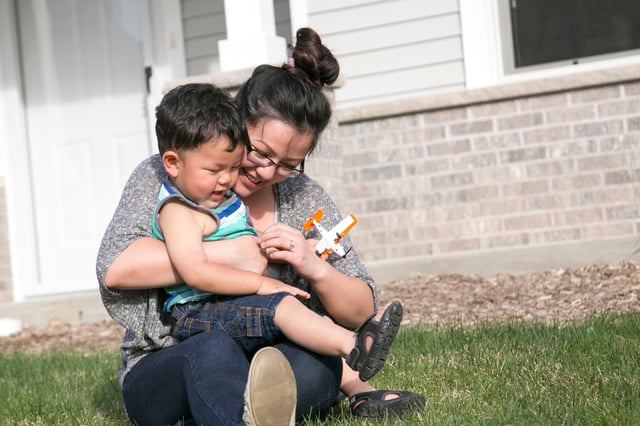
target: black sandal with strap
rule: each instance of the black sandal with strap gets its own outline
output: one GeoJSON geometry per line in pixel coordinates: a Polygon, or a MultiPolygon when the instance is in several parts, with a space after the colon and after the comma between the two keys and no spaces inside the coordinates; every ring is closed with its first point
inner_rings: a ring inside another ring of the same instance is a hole
{"type": "Polygon", "coordinates": [[[359,377],[363,382],[368,380],[381,370],[384,365],[394,339],[400,327],[403,312],[402,305],[397,301],[391,303],[386,309],[379,321],[374,320],[375,314],[371,316],[356,329],[356,343],[354,348],[346,359],[347,365],[354,370],[359,372],[359,377]],[[367,336],[372,339],[369,349],[367,349],[367,336]]]}
{"type": "Polygon", "coordinates": [[[380,418],[388,415],[392,415],[396,417],[401,417],[411,412],[421,411],[425,406],[425,399],[423,395],[416,393],[405,391],[379,390],[364,392],[353,395],[349,400],[351,413],[356,417],[371,418],[380,418]],[[392,395],[398,396],[397,398],[385,399],[392,395]]]}

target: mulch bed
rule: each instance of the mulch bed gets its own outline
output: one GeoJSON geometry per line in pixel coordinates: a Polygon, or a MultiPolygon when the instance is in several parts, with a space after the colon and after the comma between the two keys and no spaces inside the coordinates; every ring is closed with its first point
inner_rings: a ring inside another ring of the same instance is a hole
{"type": "Polygon", "coordinates": [[[621,313],[640,310],[639,296],[640,292],[640,265],[629,261],[599,265],[594,265],[518,275],[499,274],[487,278],[460,274],[438,275],[419,275],[406,280],[393,282],[380,288],[379,293],[382,300],[398,299],[403,302],[405,309],[405,320],[413,324],[452,324],[473,325],[483,321],[503,319],[513,319],[551,323],[561,321],[579,320],[590,315],[605,313],[621,313]]]}
{"type": "MultiPolygon", "coordinates": [[[[441,325],[459,324],[469,326],[485,321],[510,319],[532,321],[552,322],[578,320],[594,314],[609,313],[640,312],[640,265],[630,262],[616,262],[611,264],[594,265],[517,275],[500,274],[489,277],[458,274],[418,275],[383,285],[379,289],[381,303],[392,300],[402,300],[405,309],[404,324],[441,325]]],[[[0,352],[10,353],[16,350],[38,353],[51,350],[117,350],[124,330],[112,320],[94,323],[70,324],[51,319],[48,327],[41,329],[26,328],[19,333],[6,337],[0,337],[0,352]]]]}

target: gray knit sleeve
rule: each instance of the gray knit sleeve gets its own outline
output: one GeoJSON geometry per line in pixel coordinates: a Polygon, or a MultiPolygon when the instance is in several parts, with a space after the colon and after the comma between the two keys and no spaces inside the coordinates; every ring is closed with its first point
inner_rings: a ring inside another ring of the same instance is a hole
{"type": "Polygon", "coordinates": [[[154,155],[143,161],[132,173],[123,190],[119,203],[103,237],[97,259],[97,272],[98,280],[102,285],[107,270],[115,258],[135,240],[144,236],[151,236],[151,223],[159,189],[165,173],[159,155],[154,155]]]}
{"type": "Polygon", "coordinates": [[[162,311],[163,289],[137,290],[116,290],[105,287],[104,282],[105,274],[116,257],[133,242],[140,237],[150,237],[152,218],[160,186],[165,174],[159,155],[154,155],[143,161],[132,173],[122,193],[121,198],[111,221],[106,230],[97,256],[96,269],[100,293],[104,305],[108,313],[127,330],[122,346],[125,357],[125,371],[131,368],[133,362],[149,351],[175,344],[174,340],[170,335],[170,320],[162,311]]]}

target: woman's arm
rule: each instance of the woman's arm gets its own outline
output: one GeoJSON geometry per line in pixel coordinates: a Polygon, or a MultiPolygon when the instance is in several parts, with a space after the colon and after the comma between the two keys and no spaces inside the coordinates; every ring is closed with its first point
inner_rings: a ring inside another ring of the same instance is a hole
{"type": "Polygon", "coordinates": [[[289,263],[303,279],[308,280],[327,311],[336,322],[348,327],[356,327],[374,311],[374,302],[373,291],[369,284],[361,278],[344,274],[329,262],[316,255],[315,248],[316,240],[305,240],[301,232],[283,223],[278,223],[268,228],[263,234],[261,240],[261,247],[269,254],[270,260],[289,263]]]}
{"type": "MultiPolygon", "coordinates": [[[[154,155],[143,161],[133,172],[123,190],[120,201],[103,237],[96,263],[97,276],[102,288],[113,289],[144,289],[161,287],[183,281],[172,266],[164,243],[153,238],[151,225],[160,186],[165,176],[165,172],[159,155],[154,155]]],[[[208,258],[237,268],[262,274],[266,268],[266,261],[253,237],[243,237],[232,240],[205,243],[208,258]]]]}
{"type": "MultiPolygon", "coordinates": [[[[106,272],[104,283],[106,287],[118,289],[133,289],[156,288],[179,283],[184,281],[172,265],[165,243],[152,237],[140,237],[128,246],[113,262],[106,272]]],[[[230,240],[222,240],[203,243],[208,260],[220,263],[242,270],[263,274],[268,262],[258,247],[255,237],[245,236],[230,240]]]]}
{"type": "Polygon", "coordinates": [[[324,273],[319,274],[315,279],[311,280],[312,286],[328,312],[336,322],[348,327],[357,327],[370,315],[375,311],[376,307],[374,295],[372,287],[364,280],[360,278],[344,274],[329,263],[325,262],[328,267],[324,269],[324,273]]]}
{"type": "MultiPolygon", "coordinates": [[[[377,294],[375,282],[360,260],[348,237],[342,238],[341,243],[348,252],[344,259],[331,254],[327,262],[317,256],[313,249],[303,243],[302,226],[316,210],[322,208],[325,214],[322,220],[327,227],[337,224],[343,217],[335,204],[322,187],[304,175],[295,179],[288,179],[278,184],[279,194],[279,220],[283,223],[289,225],[289,231],[278,230],[284,234],[279,241],[270,243],[284,249],[278,254],[271,254],[272,258],[287,262],[293,267],[300,276],[308,280],[327,312],[337,322],[344,326],[353,327],[357,326],[377,309],[377,294]],[[292,239],[297,247],[292,251],[287,249],[292,239]]],[[[304,234],[304,238],[320,238],[319,233],[314,229],[304,234]]]]}
{"type": "Polygon", "coordinates": [[[172,267],[165,244],[161,241],[150,237],[141,237],[134,241],[116,257],[106,272],[104,280],[104,285],[109,288],[116,289],[136,289],[155,288],[178,283],[180,278],[176,270],[172,267]]]}
{"type": "Polygon", "coordinates": [[[162,212],[158,218],[158,225],[162,232],[171,262],[184,280],[190,287],[205,292],[223,295],[242,295],[255,294],[264,295],[282,292],[308,299],[310,294],[298,288],[258,273],[245,271],[222,263],[209,261],[202,242],[203,232],[207,234],[220,224],[218,219],[208,212],[197,210],[180,202],[167,202],[162,208],[162,212]]]}
{"type": "MultiPolygon", "coordinates": [[[[102,287],[106,288],[106,276],[116,259],[120,260],[121,256],[133,256],[131,261],[135,262],[137,256],[141,256],[140,251],[126,250],[137,240],[144,237],[151,237],[151,219],[155,208],[158,191],[165,174],[159,155],[154,155],[141,162],[132,173],[123,190],[122,194],[111,221],[105,231],[97,257],[96,267],[98,279],[102,287]]],[[[140,260],[151,258],[159,251],[149,252],[145,258],[140,257],[140,260]]],[[[113,276],[109,274],[110,284],[113,284],[113,276]]]]}

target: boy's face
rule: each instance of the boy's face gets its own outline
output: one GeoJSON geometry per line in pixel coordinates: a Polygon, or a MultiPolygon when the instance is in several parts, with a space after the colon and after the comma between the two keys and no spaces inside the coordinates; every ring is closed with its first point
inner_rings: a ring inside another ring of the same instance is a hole
{"type": "Polygon", "coordinates": [[[164,167],[170,175],[175,186],[192,200],[205,207],[212,208],[219,206],[226,199],[225,195],[236,183],[241,162],[244,155],[244,146],[240,143],[231,153],[227,150],[229,146],[228,138],[220,137],[201,144],[198,148],[181,152],[179,155],[172,151],[166,152],[163,156],[164,167]]]}

